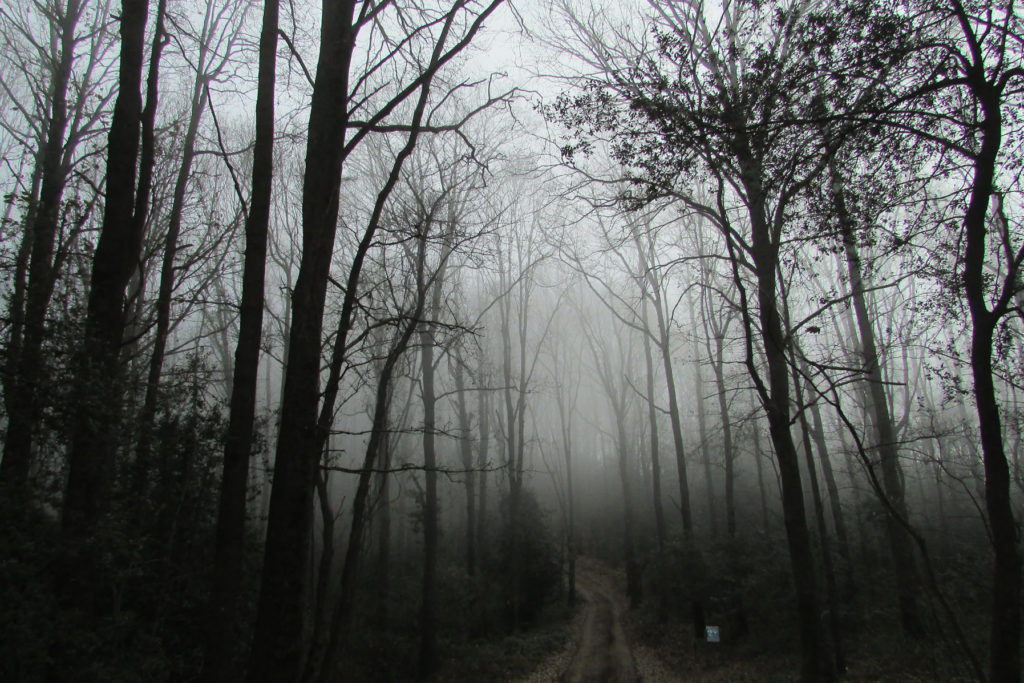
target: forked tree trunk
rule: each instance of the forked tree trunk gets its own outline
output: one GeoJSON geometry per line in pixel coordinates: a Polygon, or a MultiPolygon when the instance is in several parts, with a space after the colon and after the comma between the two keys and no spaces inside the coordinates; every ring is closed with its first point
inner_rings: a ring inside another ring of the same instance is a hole
{"type": "MultiPolygon", "coordinates": [[[[789,390],[790,374],[787,356],[787,336],[783,330],[779,307],[776,277],[779,264],[780,236],[775,235],[770,223],[762,184],[763,170],[748,148],[744,133],[738,133],[737,153],[751,226],[751,254],[757,283],[756,301],[760,325],[762,350],[767,363],[768,381],[766,386],[754,366],[754,358],[747,356],[748,371],[757,384],[768,422],[781,482],[783,513],[796,596],[802,650],[801,677],[804,681],[833,680],[834,673],[826,645],[821,636],[820,609],[814,560],[807,523],[798,455],[790,430],[791,403],[789,390]]],[[[744,326],[746,335],[753,335],[752,321],[748,319],[744,326]]],[[[736,286],[743,288],[742,280],[736,286]]]]}

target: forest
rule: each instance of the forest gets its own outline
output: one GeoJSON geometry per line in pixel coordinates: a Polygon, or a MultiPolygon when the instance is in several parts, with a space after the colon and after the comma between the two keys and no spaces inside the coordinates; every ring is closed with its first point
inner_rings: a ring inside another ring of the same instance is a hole
{"type": "Polygon", "coordinates": [[[0,429],[0,681],[331,683],[342,681],[979,681],[1021,682],[1021,524],[1024,502],[1024,11],[1006,0],[0,0],[0,429]]]}

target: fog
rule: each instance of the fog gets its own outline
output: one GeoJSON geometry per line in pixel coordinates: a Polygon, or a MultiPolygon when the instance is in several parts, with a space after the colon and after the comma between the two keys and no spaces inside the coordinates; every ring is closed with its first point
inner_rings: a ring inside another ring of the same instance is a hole
{"type": "Polygon", "coordinates": [[[11,680],[339,681],[344,680],[1020,680],[1022,361],[1021,109],[1024,32],[1013,5],[751,2],[369,2],[46,0],[0,10],[0,183],[5,197],[0,234],[3,453],[0,466],[0,678],[11,680]]]}

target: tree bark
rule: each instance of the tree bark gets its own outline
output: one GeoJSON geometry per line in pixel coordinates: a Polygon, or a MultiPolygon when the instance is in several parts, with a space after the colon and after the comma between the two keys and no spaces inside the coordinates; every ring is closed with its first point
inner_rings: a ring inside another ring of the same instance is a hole
{"type": "MultiPolygon", "coordinates": [[[[45,394],[39,386],[43,367],[42,345],[46,335],[45,320],[57,274],[54,270],[54,247],[61,214],[61,203],[69,171],[63,162],[65,138],[68,121],[68,92],[76,40],[75,33],[82,4],[80,0],[70,0],[57,22],[60,33],[60,54],[55,56],[50,82],[52,96],[44,143],[34,174],[38,174],[40,187],[35,206],[31,207],[23,247],[30,246],[23,314],[19,325],[13,325],[7,364],[15,369],[9,379],[12,389],[8,402],[7,427],[0,469],[0,483],[7,484],[12,492],[26,492],[32,460],[32,441],[41,413],[40,398],[45,394]]],[[[15,300],[17,313],[22,314],[22,303],[15,300]]]]}
{"type": "MultiPolygon", "coordinates": [[[[847,208],[840,171],[834,162],[829,167],[832,197],[841,231],[861,351],[870,412],[875,427],[883,485],[892,508],[905,520],[909,520],[905,497],[904,478],[896,445],[896,436],[892,421],[873,329],[867,306],[861,263],[853,220],[847,208]]],[[[912,539],[902,524],[891,516],[886,515],[886,533],[894,565],[902,627],[905,635],[914,638],[924,637],[924,630],[917,605],[918,581],[914,560],[912,539]]]]}
{"type": "Polygon", "coordinates": [[[123,320],[125,289],[138,260],[142,238],[133,221],[134,196],[139,147],[139,130],[142,108],[140,90],[148,0],[123,0],[120,24],[121,45],[117,96],[108,137],[106,196],[101,230],[94,255],[87,307],[84,341],[75,378],[76,421],[73,426],[69,458],[69,471],[63,509],[62,524],[65,537],[81,542],[96,530],[109,502],[122,401],[120,351],[124,326],[123,320]]]}
{"type": "MultiPolygon", "coordinates": [[[[762,188],[763,170],[748,148],[742,132],[735,145],[751,226],[751,252],[757,283],[757,302],[764,356],[767,362],[768,384],[764,386],[749,354],[747,359],[748,370],[757,384],[768,422],[781,482],[783,513],[791,565],[796,592],[802,651],[801,678],[805,681],[833,680],[834,672],[821,637],[819,600],[813,554],[807,523],[798,457],[790,429],[789,364],[786,356],[787,338],[782,326],[776,284],[780,243],[774,236],[767,218],[766,198],[762,188]]],[[[747,335],[753,335],[749,319],[745,326],[747,335]]]]}
{"type": "Polygon", "coordinates": [[[440,314],[442,294],[452,242],[455,238],[455,221],[450,216],[448,226],[442,244],[439,265],[431,284],[431,298],[428,315],[429,319],[420,329],[422,383],[421,387],[424,415],[423,447],[425,484],[423,515],[424,552],[419,630],[418,675],[421,680],[433,676],[438,664],[437,641],[437,587],[436,582],[439,529],[439,509],[437,492],[436,413],[434,350],[436,345],[435,324],[440,314]]]}
{"type": "Polygon", "coordinates": [[[473,577],[476,573],[476,508],[475,473],[473,469],[471,430],[470,418],[467,406],[463,364],[461,354],[456,352],[454,358],[454,377],[456,389],[456,405],[459,424],[459,452],[465,479],[466,497],[465,561],[467,574],[473,577]]]}
{"type": "MultiPolygon", "coordinates": [[[[175,182],[165,238],[156,305],[156,325],[148,370],[144,401],[140,421],[135,466],[137,483],[141,488],[148,470],[163,366],[171,323],[171,301],[176,279],[175,259],[184,209],[185,197],[195,155],[195,144],[202,115],[206,102],[205,78],[201,72],[197,72],[192,91],[189,119],[183,144],[182,156],[175,182]]],[[[204,44],[198,59],[199,69],[203,66],[206,60],[204,44]]]]}
{"type": "Polygon", "coordinates": [[[985,474],[985,498],[995,559],[993,570],[992,613],[990,632],[990,681],[1021,681],[1020,640],[1021,561],[1017,527],[1010,493],[1011,477],[1004,446],[999,406],[994,384],[992,363],[994,334],[1003,310],[990,310],[986,298],[985,258],[988,208],[994,185],[995,167],[1001,143],[1002,119],[998,92],[984,80],[985,73],[982,69],[971,85],[980,101],[984,115],[981,132],[982,143],[974,164],[974,175],[969,202],[964,220],[963,281],[972,323],[970,357],[985,474]]]}
{"type": "Polygon", "coordinates": [[[245,246],[239,319],[239,334],[235,351],[228,424],[219,497],[212,585],[202,680],[206,683],[239,679],[232,673],[242,667],[233,667],[234,656],[231,626],[237,622],[238,590],[242,580],[246,526],[246,495],[255,419],[258,372],[265,292],[265,273],[272,192],[274,133],[274,104],[279,0],[265,0],[259,48],[259,70],[255,109],[256,116],[251,195],[245,229],[245,246]]]}
{"type": "Polygon", "coordinates": [[[310,110],[302,203],[303,243],[300,268],[292,298],[292,316],[264,560],[261,591],[247,678],[250,683],[296,680],[301,673],[305,635],[305,606],[314,478],[323,437],[317,425],[321,364],[322,327],[327,282],[337,224],[344,134],[348,117],[349,68],[355,41],[355,31],[352,24],[355,0],[324,4],[321,50],[310,110]]]}

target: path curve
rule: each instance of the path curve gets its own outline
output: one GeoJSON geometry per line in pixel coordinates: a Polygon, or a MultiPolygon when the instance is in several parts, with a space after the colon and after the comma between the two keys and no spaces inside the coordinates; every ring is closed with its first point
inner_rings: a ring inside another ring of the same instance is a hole
{"type": "Polygon", "coordinates": [[[628,640],[623,627],[622,616],[626,609],[625,600],[605,567],[589,558],[581,558],[577,564],[576,587],[578,595],[584,602],[581,632],[578,636],[578,645],[571,662],[559,679],[566,683],[635,683],[639,681],[628,640]]]}

